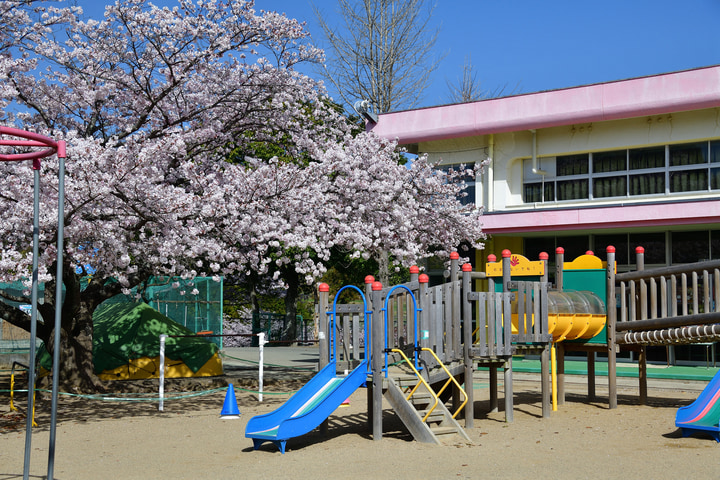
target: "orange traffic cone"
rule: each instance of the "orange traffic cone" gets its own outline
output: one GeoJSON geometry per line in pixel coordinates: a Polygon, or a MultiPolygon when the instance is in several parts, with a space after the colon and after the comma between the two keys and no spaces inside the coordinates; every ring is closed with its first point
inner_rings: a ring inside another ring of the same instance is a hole
{"type": "Polygon", "coordinates": [[[237,401],[235,395],[233,384],[229,384],[224,402],[223,408],[221,412],[221,418],[226,419],[232,419],[239,418],[240,413],[238,408],[237,401]]]}

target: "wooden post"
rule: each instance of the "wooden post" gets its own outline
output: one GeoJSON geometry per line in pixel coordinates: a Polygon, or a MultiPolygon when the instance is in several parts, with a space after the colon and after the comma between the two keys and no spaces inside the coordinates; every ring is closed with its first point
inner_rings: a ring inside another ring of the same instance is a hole
{"type": "Polygon", "coordinates": [[[606,288],[607,296],[606,300],[607,318],[606,328],[607,338],[608,372],[609,408],[613,409],[617,408],[617,388],[616,365],[616,344],[615,339],[617,315],[615,289],[615,246],[608,246],[606,250],[607,254],[607,272],[606,277],[607,281],[606,288]]]}
{"type": "Polygon", "coordinates": [[[502,258],[502,264],[503,282],[502,291],[505,292],[509,291],[508,285],[511,280],[511,257],[512,255],[510,250],[506,249],[501,252],[502,258]]]}
{"type": "Polygon", "coordinates": [[[513,383],[512,360],[512,356],[508,356],[504,366],[504,386],[505,408],[505,418],[507,423],[511,423],[514,419],[513,414],[513,383]]]}
{"type": "MultiPolygon", "coordinates": [[[[488,363],[489,375],[489,411],[493,413],[498,411],[498,376],[497,371],[498,365],[493,363],[488,363]]],[[[496,290],[495,283],[495,278],[489,276],[487,277],[488,283],[488,291],[490,294],[494,294],[496,290]]],[[[487,263],[494,263],[497,261],[497,257],[493,254],[489,254],[487,258],[487,263]]],[[[491,298],[487,300],[489,305],[494,302],[491,298]]],[[[494,320],[491,315],[488,322],[493,322],[494,320]]],[[[489,310],[490,313],[495,310],[489,310]]],[[[483,336],[482,342],[485,341],[483,336]]]]}
{"type": "MultiPolygon", "coordinates": [[[[507,356],[504,365],[504,389],[505,411],[505,418],[508,423],[513,422],[513,383],[512,360],[512,356],[507,356]]],[[[511,259],[512,253],[508,248],[501,252],[502,260],[502,266],[503,280],[502,291],[506,292],[510,291],[508,287],[511,280],[511,259]]],[[[508,302],[503,301],[503,314],[506,318],[510,317],[511,313],[508,302]]],[[[509,322],[505,322],[506,327],[509,322]]]]}
{"type": "Polygon", "coordinates": [[[451,252],[450,256],[451,264],[450,272],[451,292],[452,338],[452,349],[456,359],[460,359],[461,349],[461,339],[460,318],[461,314],[460,299],[460,289],[456,287],[460,280],[459,255],[457,252],[451,252]]]}
{"type": "Polygon", "coordinates": [[[494,363],[489,363],[489,397],[490,395],[489,404],[489,410],[491,413],[498,412],[499,407],[498,397],[499,399],[498,390],[498,373],[497,371],[498,365],[494,363]]]}
{"type": "Polygon", "coordinates": [[[596,391],[595,364],[595,351],[588,351],[587,354],[588,395],[588,401],[595,401],[596,391]]]}
{"type": "MultiPolygon", "coordinates": [[[[543,399],[543,418],[549,418],[552,410],[555,405],[552,398],[554,388],[556,384],[557,376],[557,355],[555,355],[555,362],[550,361],[554,346],[552,339],[542,352],[547,358],[547,365],[545,369],[543,389],[542,395],[543,399]]],[[[548,279],[548,271],[547,271],[549,255],[545,252],[540,252],[539,259],[543,265],[543,274],[541,278],[541,282],[542,293],[536,292],[535,299],[536,304],[540,302],[540,310],[536,306],[534,310],[539,313],[539,322],[537,315],[535,323],[537,333],[538,324],[540,327],[539,334],[547,334],[549,330],[548,315],[548,299],[547,292],[549,287],[547,283],[548,279]]],[[[555,396],[557,396],[557,390],[555,390],[555,396]]]]}
{"type": "Polygon", "coordinates": [[[379,442],[382,438],[382,410],[383,388],[383,377],[384,341],[384,317],[382,309],[382,284],[379,282],[373,282],[371,286],[372,292],[372,344],[371,353],[372,375],[372,392],[373,396],[372,407],[373,439],[379,442]]]}
{"type": "Polygon", "coordinates": [[[564,258],[564,248],[558,246],[556,249],[556,290],[562,292],[564,287],[563,282],[564,258]]]}
{"type": "MultiPolygon", "coordinates": [[[[638,369],[639,391],[639,401],[641,405],[647,405],[647,347],[641,344],[638,356],[638,369]]],[[[645,281],[640,279],[640,303],[641,319],[647,319],[647,306],[648,302],[647,293],[647,285],[645,281]]],[[[639,245],[636,249],[636,270],[640,271],[644,270],[644,248],[639,245]]]]}
{"type": "MultiPolygon", "coordinates": [[[[495,281],[494,277],[487,276],[488,286],[488,292],[493,293],[495,292],[495,281]]],[[[487,258],[487,263],[494,263],[498,260],[494,254],[490,254],[487,258]]]]}
{"type": "MultiPolygon", "coordinates": [[[[450,256],[451,264],[450,274],[451,288],[451,296],[452,348],[454,356],[453,360],[458,361],[464,357],[462,347],[461,324],[461,290],[459,285],[460,279],[459,256],[458,252],[451,252],[450,256]]],[[[454,411],[462,402],[460,393],[453,383],[452,403],[454,411]]]]}
{"type": "Polygon", "coordinates": [[[565,402],[565,386],[564,382],[565,378],[565,370],[564,361],[565,351],[563,342],[559,342],[556,346],[557,375],[557,393],[558,405],[563,405],[565,402]]]}
{"type": "MultiPolygon", "coordinates": [[[[366,390],[366,399],[368,416],[367,419],[367,426],[369,433],[373,434],[373,393],[374,391],[372,382],[368,382],[366,390]]],[[[372,313],[369,319],[367,315],[364,316],[365,322],[370,323],[364,330],[371,338],[364,338],[364,358],[370,362],[370,366],[372,371],[372,360],[371,356],[372,348],[372,313]]],[[[367,310],[371,312],[373,311],[372,292],[372,284],[376,279],[371,275],[365,276],[365,296],[367,304],[366,306],[367,310]]]]}
{"type": "Polygon", "coordinates": [[[551,401],[550,368],[550,349],[552,348],[550,344],[546,344],[541,353],[541,374],[542,372],[541,381],[542,403],[542,414],[543,418],[550,418],[552,409],[551,401]]]}
{"type": "Polygon", "coordinates": [[[473,428],[474,416],[474,383],[473,379],[474,369],[474,362],[471,355],[472,345],[472,333],[473,329],[472,320],[472,303],[468,301],[467,296],[472,290],[471,286],[472,282],[471,277],[472,265],[468,263],[462,265],[462,296],[463,328],[463,341],[465,388],[465,392],[467,396],[467,403],[465,407],[465,428],[473,428]]]}

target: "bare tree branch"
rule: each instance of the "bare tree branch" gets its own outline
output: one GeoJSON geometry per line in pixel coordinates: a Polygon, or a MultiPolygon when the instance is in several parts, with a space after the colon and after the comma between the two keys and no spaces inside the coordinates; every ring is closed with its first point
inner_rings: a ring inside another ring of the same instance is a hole
{"type": "Polygon", "coordinates": [[[424,0],[338,0],[338,15],[344,19],[344,25],[338,28],[328,23],[319,8],[313,7],[328,45],[328,59],[321,72],[335,86],[345,104],[352,105],[356,100],[365,99],[370,101],[378,113],[417,106],[427,85],[430,75],[437,69],[442,56],[433,53],[440,29],[429,28],[434,6],[426,8],[424,0]]]}
{"type": "Polygon", "coordinates": [[[519,83],[512,91],[506,92],[507,84],[493,90],[484,91],[480,81],[472,63],[470,56],[467,56],[462,67],[462,72],[460,77],[456,79],[456,83],[445,80],[449,91],[448,95],[450,103],[464,103],[499,97],[506,95],[512,95],[519,92],[519,83]]]}

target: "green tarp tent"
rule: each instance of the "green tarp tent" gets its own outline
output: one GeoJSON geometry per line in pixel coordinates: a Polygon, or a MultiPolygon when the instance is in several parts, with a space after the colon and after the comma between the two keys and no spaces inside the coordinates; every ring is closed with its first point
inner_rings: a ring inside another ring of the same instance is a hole
{"type": "MultiPolygon", "coordinates": [[[[122,379],[137,379],[158,377],[159,371],[160,335],[195,335],[195,333],[157,311],[145,303],[108,303],[98,307],[93,315],[94,330],[93,339],[93,356],[95,373],[105,380],[122,379]]],[[[199,337],[167,337],[165,347],[166,377],[210,376],[222,374],[222,364],[219,358],[217,345],[207,340],[199,337]]],[[[52,360],[46,351],[41,357],[41,365],[49,370],[52,360]]]]}

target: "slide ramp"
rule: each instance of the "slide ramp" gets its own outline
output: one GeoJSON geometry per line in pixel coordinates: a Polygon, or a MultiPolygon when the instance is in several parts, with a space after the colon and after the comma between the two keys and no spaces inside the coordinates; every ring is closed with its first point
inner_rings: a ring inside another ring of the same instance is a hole
{"type": "Polygon", "coordinates": [[[308,433],[316,428],[336,410],[351,394],[367,381],[367,361],[364,361],[345,377],[338,376],[336,372],[336,363],[332,362],[319,372],[305,385],[281,406],[272,412],[251,418],[246,427],[245,438],[253,438],[253,445],[256,450],[265,442],[273,442],[284,454],[287,440],[308,433]]]}
{"type": "Polygon", "coordinates": [[[718,442],[720,442],[720,372],[718,372],[694,402],[689,405],[679,408],[676,414],[676,427],[680,428],[684,437],[688,436],[697,431],[702,431],[708,433],[718,442]]]}

